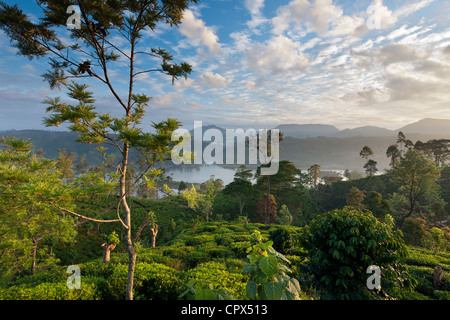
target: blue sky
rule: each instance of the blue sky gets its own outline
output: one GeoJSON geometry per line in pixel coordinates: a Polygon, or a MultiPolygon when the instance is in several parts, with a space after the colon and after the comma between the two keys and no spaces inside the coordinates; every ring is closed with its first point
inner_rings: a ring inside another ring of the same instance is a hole
{"type": "MultiPolygon", "coordinates": [[[[179,80],[172,86],[170,79],[159,74],[149,74],[141,76],[136,85],[137,91],[153,97],[144,125],[170,117],[179,119],[187,129],[196,121],[232,128],[262,128],[295,123],[301,124],[318,123],[334,125],[340,129],[371,125],[395,129],[424,118],[450,118],[450,2],[445,0],[358,1],[304,0],[203,0],[185,12],[183,22],[174,30],[162,24],[154,33],[148,31],[142,41],[143,48],[160,46],[172,52],[177,61],[188,61],[195,69],[188,80],[179,80]]],[[[32,60],[16,55],[5,34],[0,31],[0,44],[2,48],[0,63],[0,130],[15,129],[41,129],[46,106],[40,103],[47,96],[64,96],[64,91],[51,90],[40,76],[47,69],[47,59],[32,60]]],[[[113,113],[121,110],[104,86],[94,81],[88,83],[95,92],[99,109],[113,113]]],[[[124,69],[120,63],[111,70],[120,93],[126,94],[126,84],[120,76],[124,69]]],[[[16,3],[37,18],[38,13],[30,0],[5,1],[10,4],[16,3]]],[[[148,61],[141,60],[140,64],[143,69],[148,61]]]]}

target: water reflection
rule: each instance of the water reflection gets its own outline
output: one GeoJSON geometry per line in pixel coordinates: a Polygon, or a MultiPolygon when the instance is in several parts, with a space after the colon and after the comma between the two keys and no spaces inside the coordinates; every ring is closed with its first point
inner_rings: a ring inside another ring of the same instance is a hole
{"type": "Polygon", "coordinates": [[[219,179],[223,180],[225,186],[233,181],[236,170],[232,168],[225,168],[215,165],[201,165],[203,166],[189,167],[173,167],[167,170],[167,174],[172,176],[174,181],[183,181],[191,183],[201,183],[209,180],[212,175],[214,175],[215,179],[219,179]]]}

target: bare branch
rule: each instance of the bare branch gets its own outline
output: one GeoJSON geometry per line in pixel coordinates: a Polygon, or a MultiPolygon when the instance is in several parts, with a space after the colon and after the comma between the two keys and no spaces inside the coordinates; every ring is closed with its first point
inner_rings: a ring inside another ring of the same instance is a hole
{"type": "Polygon", "coordinates": [[[101,223],[110,223],[121,222],[121,220],[120,218],[115,220],[101,220],[88,217],[81,215],[65,208],[63,208],[54,203],[51,203],[53,206],[65,212],[83,219],[94,222],[101,223]]]}

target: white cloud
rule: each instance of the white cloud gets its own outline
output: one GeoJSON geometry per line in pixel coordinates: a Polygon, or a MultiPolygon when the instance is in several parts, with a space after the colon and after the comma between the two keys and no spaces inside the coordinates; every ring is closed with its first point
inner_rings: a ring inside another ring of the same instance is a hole
{"type": "Polygon", "coordinates": [[[272,19],[273,29],[274,34],[281,34],[290,27],[291,24],[294,24],[294,28],[301,29],[301,25],[298,24],[302,21],[306,21],[310,8],[310,3],[306,0],[293,0],[288,5],[282,6],[277,9],[277,15],[272,19]]]}
{"type": "Polygon", "coordinates": [[[401,62],[416,61],[424,57],[420,53],[416,52],[412,46],[405,44],[390,43],[385,46],[376,49],[374,53],[376,56],[379,62],[386,66],[394,63],[401,62]]]}
{"type": "Polygon", "coordinates": [[[267,21],[267,19],[263,17],[262,10],[264,8],[264,4],[265,0],[245,0],[244,4],[247,9],[250,13],[251,15],[251,19],[247,24],[251,31],[258,33],[257,32],[257,28],[261,25],[267,21]]]}
{"type": "Polygon", "coordinates": [[[236,52],[243,52],[247,50],[250,46],[252,42],[249,35],[245,32],[233,32],[228,36],[234,40],[234,43],[232,47],[231,51],[236,52]]]}
{"type": "Polygon", "coordinates": [[[334,5],[332,0],[316,0],[312,6],[310,11],[311,17],[310,28],[314,31],[320,33],[326,32],[329,28],[329,24],[342,16],[343,12],[340,8],[334,5]]]}
{"type": "Polygon", "coordinates": [[[232,83],[232,79],[227,79],[225,78],[221,75],[217,73],[213,74],[213,73],[208,71],[198,78],[197,81],[199,84],[204,85],[210,87],[226,87],[232,83]]]}
{"type": "Polygon", "coordinates": [[[184,79],[186,78],[183,78],[175,82],[175,88],[178,90],[184,90],[184,89],[192,87],[194,84],[194,80],[190,78],[184,79]]]}
{"type": "Polygon", "coordinates": [[[264,6],[264,1],[266,0],[245,0],[245,6],[252,16],[256,16],[260,14],[261,12],[261,10],[264,6]]]}
{"type": "Polygon", "coordinates": [[[370,28],[383,29],[387,29],[395,24],[399,20],[387,6],[383,5],[383,0],[375,0],[372,4],[368,9],[369,16],[367,20],[368,27],[370,28]]]}
{"type": "Polygon", "coordinates": [[[442,51],[446,57],[450,60],[450,45],[449,45],[445,47],[442,51]]]}
{"type": "Polygon", "coordinates": [[[289,72],[304,72],[309,64],[309,60],[302,52],[300,42],[295,42],[284,36],[278,36],[270,39],[266,45],[259,43],[252,47],[247,53],[247,61],[250,68],[258,73],[264,73],[277,74],[289,72]]]}
{"type": "Polygon", "coordinates": [[[404,6],[395,11],[394,16],[398,18],[402,18],[407,16],[417,11],[426,7],[436,0],[422,0],[404,6]]]}
{"type": "MultiPolygon", "coordinates": [[[[366,21],[361,17],[344,15],[342,8],[334,4],[332,0],[316,0],[312,3],[307,0],[292,0],[289,4],[280,7],[277,11],[277,15],[272,20],[273,28],[272,32],[278,35],[282,34],[288,30],[292,33],[307,32],[314,32],[325,36],[348,35],[354,35],[359,36],[363,34],[367,31],[366,21]]],[[[383,16],[385,13],[382,8],[381,12],[383,16]]]]}
{"type": "Polygon", "coordinates": [[[219,42],[219,38],[217,36],[211,28],[206,26],[203,20],[195,18],[194,13],[190,10],[185,10],[183,17],[182,22],[179,29],[182,34],[191,40],[195,46],[203,46],[208,48],[209,52],[213,54],[218,54],[221,50],[221,46],[219,42]]]}
{"type": "Polygon", "coordinates": [[[364,34],[368,30],[366,22],[363,18],[357,17],[346,16],[342,16],[337,19],[333,24],[333,28],[330,32],[330,35],[351,35],[360,36],[364,34]]]}

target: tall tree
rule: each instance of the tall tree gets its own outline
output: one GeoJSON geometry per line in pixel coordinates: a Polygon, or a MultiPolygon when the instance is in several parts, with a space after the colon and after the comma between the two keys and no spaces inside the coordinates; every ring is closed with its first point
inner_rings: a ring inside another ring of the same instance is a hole
{"type": "MultiPolygon", "coordinates": [[[[130,0],[124,1],[110,0],[94,1],[78,0],[73,2],[56,0],[36,0],[42,11],[38,21],[25,13],[16,5],[12,6],[0,1],[0,27],[9,37],[19,54],[32,58],[49,57],[50,70],[43,76],[53,88],[67,87],[69,97],[78,102],[74,105],[65,104],[60,98],[50,98],[45,101],[50,115],[46,120],[47,126],[58,126],[63,123],[71,124],[70,129],[80,134],[79,141],[83,143],[99,144],[99,151],[105,152],[105,146],[112,146],[120,152],[121,157],[118,164],[111,164],[118,171],[119,197],[117,208],[117,216],[126,233],[125,244],[129,259],[126,299],[133,299],[133,286],[134,272],[137,253],[133,243],[131,225],[132,215],[127,200],[130,190],[126,188],[130,150],[134,148],[141,152],[146,161],[147,167],[137,177],[131,186],[137,184],[156,162],[164,160],[170,152],[172,132],[178,128],[181,123],[173,119],[153,124],[157,133],[145,133],[140,125],[150,98],[144,94],[135,93],[135,84],[139,76],[156,72],[169,76],[173,82],[180,77],[186,77],[193,71],[188,63],[175,63],[173,57],[167,50],[156,47],[151,49],[141,41],[144,32],[155,31],[160,24],[176,26],[181,22],[184,10],[198,0],[130,0]],[[87,85],[67,81],[81,78],[99,82],[105,85],[117,103],[117,111],[122,111],[122,116],[117,117],[97,110],[93,93],[89,91],[87,85]],[[128,82],[128,91],[123,95],[113,80],[112,69],[118,65],[123,66],[126,60],[128,71],[120,74],[120,80],[128,82]],[[75,28],[67,29],[68,16],[66,13],[69,5],[77,5],[80,11],[80,16],[75,28]],[[66,43],[68,30],[72,43],[66,43]]],[[[67,213],[72,213],[66,208],[61,208],[67,213]]]]}
{"type": "Polygon", "coordinates": [[[35,155],[31,152],[32,146],[28,141],[11,137],[3,137],[0,142],[4,149],[0,151],[0,277],[10,277],[26,268],[33,272],[41,266],[45,266],[55,261],[46,243],[53,242],[70,243],[76,234],[75,222],[79,218],[85,219],[81,214],[76,217],[68,215],[61,215],[60,206],[65,206],[69,210],[75,210],[75,199],[82,199],[113,190],[113,185],[105,181],[97,174],[92,172],[67,182],[66,171],[72,168],[58,166],[58,160],[51,160],[35,155]]]}
{"type": "Polygon", "coordinates": [[[403,196],[407,199],[408,207],[406,211],[400,216],[399,227],[401,228],[405,219],[411,216],[417,207],[421,198],[426,196],[428,201],[437,197],[438,187],[437,181],[440,176],[440,171],[432,160],[430,160],[420,151],[413,149],[409,149],[401,159],[397,165],[397,166],[391,169],[391,182],[398,186],[398,194],[403,196]]]}
{"type": "Polygon", "coordinates": [[[214,203],[216,197],[218,192],[218,185],[220,185],[217,180],[222,180],[218,179],[216,180],[214,176],[211,176],[209,180],[201,185],[203,190],[201,193],[197,192],[197,191],[194,185],[184,191],[182,195],[184,199],[186,199],[190,208],[196,212],[200,211],[203,215],[204,214],[207,222],[209,221],[209,217],[211,216],[214,203]]]}
{"type": "Polygon", "coordinates": [[[366,164],[364,166],[365,171],[367,176],[370,177],[374,175],[378,170],[376,166],[377,164],[377,162],[371,159],[368,158],[371,157],[372,157],[374,153],[370,147],[368,146],[364,146],[360,153],[360,156],[365,159],[368,160],[366,164]]]}
{"type": "Polygon", "coordinates": [[[308,178],[309,182],[313,185],[314,188],[318,188],[317,187],[320,177],[321,169],[320,165],[316,164],[313,164],[308,170],[308,178]]]}
{"type": "Polygon", "coordinates": [[[253,175],[252,170],[250,169],[246,169],[246,167],[245,165],[241,165],[236,171],[234,178],[244,179],[245,180],[249,181],[252,179],[253,175]]]}
{"type": "Polygon", "coordinates": [[[360,156],[364,159],[368,160],[369,157],[373,156],[374,153],[372,149],[368,146],[364,146],[360,153],[360,156]]]}
{"type": "Polygon", "coordinates": [[[353,186],[350,191],[346,196],[346,199],[348,206],[352,207],[357,210],[361,211],[365,209],[365,205],[364,207],[363,202],[365,195],[365,191],[361,191],[361,190],[354,186],[353,186]]]}
{"type": "Polygon", "coordinates": [[[437,166],[443,166],[450,155],[450,139],[434,139],[424,143],[420,141],[417,141],[414,147],[416,149],[422,151],[426,154],[433,158],[437,166]]]}
{"type": "Polygon", "coordinates": [[[235,197],[238,201],[239,207],[239,215],[243,217],[243,210],[246,203],[254,191],[254,187],[250,181],[240,178],[235,177],[233,181],[226,186],[223,190],[223,194],[235,197]]]}
{"type": "Polygon", "coordinates": [[[386,151],[386,156],[390,158],[391,158],[390,166],[393,167],[395,166],[396,162],[399,158],[401,154],[397,144],[392,144],[394,145],[390,145],[386,151]]]}

